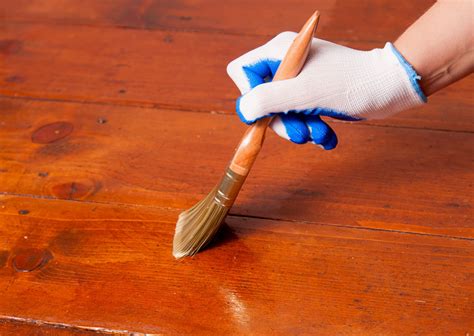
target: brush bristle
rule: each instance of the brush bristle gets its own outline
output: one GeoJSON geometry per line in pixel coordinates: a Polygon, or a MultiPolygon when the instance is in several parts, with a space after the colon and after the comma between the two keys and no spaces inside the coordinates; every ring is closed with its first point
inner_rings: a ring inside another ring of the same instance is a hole
{"type": "Polygon", "coordinates": [[[218,188],[216,187],[202,200],[191,208],[181,213],[177,222],[173,243],[173,256],[178,259],[187,256],[195,255],[199,250],[210,242],[218,230],[229,210],[229,208],[220,204],[215,201],[215,196],[218,188]]]}

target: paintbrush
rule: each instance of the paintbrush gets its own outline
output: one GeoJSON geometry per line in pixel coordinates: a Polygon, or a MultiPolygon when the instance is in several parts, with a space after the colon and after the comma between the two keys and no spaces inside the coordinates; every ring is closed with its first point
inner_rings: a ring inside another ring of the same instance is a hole
{"type": "MultiPolygon", "coordinates": [[[[267,127],[273,118],[266,118],[259,120],[247,129],[221,181],[206,197],[191,208],[181,213],[177,222],[173,243],[173,254],[175,258],[179,258],[196,254],[200,249],[210,242],[223,222],[225,217],[232,206],[263,144],[267,127]]],[[[310,49],[311,42],[319,20],[319,12],[316,11],[306,23],[298,34],[288,50],[275,75],[273,80],[284,80],[297,76],[304,64],[310,49]]]]}

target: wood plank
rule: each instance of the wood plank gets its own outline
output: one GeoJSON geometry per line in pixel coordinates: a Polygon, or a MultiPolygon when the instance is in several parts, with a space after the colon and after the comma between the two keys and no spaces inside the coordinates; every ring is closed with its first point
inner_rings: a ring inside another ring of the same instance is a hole
{"type": "Polygon", "coordinates": [[[35,321],[24,319],[9,318],[9,319],[0,318],[0,335],[5,336],[88,336],[115,335],[144,336],[141,332],[134,335],[128,332],[107,332],[99,329],[89,330],[82,328],[61,325],[55,325],[39,321],[35,321]]]}
{"type": "MultiPolygon", "coordinates": [[[[111,28],[63,25],[55,26],[36,24],[13,24],[5,23],[0,31],[0,61],[6,65],[0,68],[0,95],[84,102],[95,102],[141,106],[155,106],[185,110],[214,111],[233,114],[238,93],[225,71],[228,62],[243,53],[265,42],[267,38],[260,36],[242,36],[206,33],[149,31],[111,28]]],[[[471,90],[474,78],[470,77],[431,99],[428,105],[399,115],[395,118],[378,121],[377,124],[468,131],[474,131],[472,112],[474,103],[471,90]]],[[[378,42],[349,42],[349,46],[365,48],[383,46],[378,42]]]]}
{"type": "MultiPolygon", "coordinates": [[[[159,206],[185,210],[206,195],[218,181],[245,127],[233,116],[118,106],[28,101],[19,99],[0,99],[0,192],[11,194],[25,194],[37,197],[159,206]]],[[[340,138],[339,148],[328,153],[312,145],[298,146],[282,140],[270,132],[264,148],[232,211],[236,215],[325,223],[329,224],[405,231],[474,238],[472,222],[473,188],[473,133],[467,133],[380,127],[345,123],[332,123],[340,138]]]]}
{"type": "Polygon", "coordinates": [[[40,0],[21,0],[17,1],[3,1],[0,5],[0,20],[11,22],[38,22],[50,24],[66,24],[104,26],[108,27],[113,26],[152,30],[161,29],[214,32],[243,35],[262,35],[271,36],[286,30],[296,30],[308,15],[317,9],[323,14],[318,34],[325,38],[352,41],[375,41],[384,42],[396,39],[409,25],[433,4],[434,0],[421,0],[397,3],[391,0],[370,0],[343,2],[328,0],[313,1],[309,0],[290,1],[286,0],[272,0],[272,3],[247,0],[181,0],[177,1],[149,0],[142,1],[130,0],[89,0],[79,1],[57,0],[45,2],[40,0]]]}
{"type": "Polygon", "coordinates": [[[49,321],[162,334],[257,334],[286,335],[290,334],[345,335],[457,334],[464,335],[473,331],[474,269],[474,241],[430,236],[336,227],[312,223],[273,221],[229,216],[219,244],[194,257],[176,262],[171,255],[171,244],[176,210],[145,206],[117,205],[0,196],[0,249],[5,257],[0,272],[0,290],[4,297],[0,304],[0,314],[32,318],[48,316],[49,321]],[[18,258],[32,254],[33,259],[38,251],[49,253],[49,259],[31,272],[18,272],[18,258]],[[29,214],[19,215],[18,210],[30,208],[29,214]]]}

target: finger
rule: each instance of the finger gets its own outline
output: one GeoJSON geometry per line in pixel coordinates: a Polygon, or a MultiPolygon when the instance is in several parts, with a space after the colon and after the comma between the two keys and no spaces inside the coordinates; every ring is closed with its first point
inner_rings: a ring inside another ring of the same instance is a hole
{"type": "Polygon", "coordinates": [[[248,52],[229,63],[227,67],[227,73],[239,89],[242,94],[246,93],[252,88],[264,82],[265,77],[272,78],[276,71],[281,60],[284,56],[291,43],[296,35],[296,33],[289,32],[285,32],[278,35],[264,45],[248,52]]]}
{"type": "Polygon", "coordinates": [[[231,67],[227,69],[229,75],[243,95],[251,89],[261,84],[272,80],[281,62],[281,60],[264,59],[252,64],[242,66],[242,68],[236,69],[231,67]]]}
{"type": "Polygon", "coordinates": [[[249,83],[250,88],[253,88],[265,82],[268,82],[272,80],[275,73],[279,66],[281,62],[280,60],[269,60],[269,59],[250,65],[244,66],[243,71],[245,74],[249,83]]]}
{"type": "Polygon", "coordinates": [[[260,58],[256,58],[258,59],[249,60],[245,63],[241,63],[242,61],[238,59],[233,61],[227,65],[227,72],[229,76],[238,88],[242,94],[246,93],[252,88],[264,82],[264,79],[267,74],[263,73],[262,69],[266,71],[270,68],[260,58]]]}
{"type": "Polygon", "coordinates": [[[294,101],[293,96],[298,96],[298,87],[294,81],[295,79],[286,80],[266,83],[259,85],[238,99],[236,109],[241,119],[249,125],[259,119],[260,119],[276,112],[285,112],[294,109],[294,101]]]}
{"type": "Polygon", "coordinates": [[[305,121],[307,125],[310,132],[310,138],[313,143],[321,146],[325,149],[328,150],[332,149],[336,147],[338,142],[337,137],[335,133],[329,125],[325,122],[317,115],[309,115],[305,117],[305,121]]]}
{"type": "Polygon", "coordinates": [[[280,114],[274,118],[270,126],[279,136],[283,138],[291,141],[298,144],[303,144],[310,140],[310,132],[304,121],[302,116],[295,113],[290,113],[286,114],[280,114]]]}

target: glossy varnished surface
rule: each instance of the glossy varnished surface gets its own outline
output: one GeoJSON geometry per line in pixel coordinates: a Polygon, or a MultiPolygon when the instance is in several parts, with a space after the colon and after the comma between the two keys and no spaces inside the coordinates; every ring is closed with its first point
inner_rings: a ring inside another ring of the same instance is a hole
{"type": "MultiPolygon", "coordinates": [[[[5,112],[0,140],[5,146],[0,154],[2,165],[0,180],[3,190],[9,194],[30,195],[35,197],[80,200],[107,203],[139,204],[186,209],[206,195],[219,180],[245,127],[233,116],[172,110],[86,104],[1,99],[0,104],[5,112]],[[49,143],[38,143],[31,140],[39,138],[49,143]],[[64,133],[70,129],[71,133],[63,138],[64,133]],[[209,155],[206,149],[213,149],[209,155]]],[[[472,162],[474,134],[468,133],[406,128],[391,128],[341,123],[332,123],[341,138],[338,150],[325,152],[314,146],[297,146],[281,140],[271,133],[231,213],[268,218],[387,229],[473,238],[474,232],[471,224],[472,194],[469,183],[473,180],[472,162]]]]}
{"type": "MultiPolygon", "coordinates": [[[[268,40],[268,35],[225,34],[207,31],[129,29],[113,26],[104,27],[76,25],[66,23],[47,24],[42,20],[26,23],[18,23],[12,17],[4,21],[0,30],[0,54],[8,66],[1,69],[0,84],[0,95],[70,101],[171,108],[204,112],[233,113],[238,91],[226,75],[226,65],[230,60],[268,40]]],[[[470,108],[473,102],[471,93],[472,79],[468,79],[430,99],[430,104],[422,112],[410,111],[401,114],[394,118],[370,123],[389,125],[469,131],[474,129],[470,108]]],[[[383,46],[387,39],[345,41],[346,34],[340,33],[331,40],[364,50],[383,46]]],[[[354,20],[352,13],[348,12],[350,19],[340,22],[347,26],[354,20]]],[[[363,26],[364,19],[360,18],[351,25],[363,26]]],[[[292,30],[298,30],[305,19],[300,20],[292,30]]],[[[397,24],[396,32],[402,32],[404,28],[397,24]]]]}
{"type": "Polygon", "coordinates": [[[269,133],[264,147],[216,243],[195,258],[175,261],[170,252],[177,215],[205,196],[220,178],[245,127],[232,113],[237,91],[224,73],[228,61],[283,30],[296,30],[316,8],[323,14],[317,36],[360,48],[373,48],[395,38],[432,1],[274,1],[272,6],[252,1],[109,1],[21,0],[0,2],[0,335],[142,335],[146,334],[329,335],[468,335],[474,334],[474,228],[472,223],[473,139],[472,77],[432,97],[428,105],[385,120],[354,124],[330,122],[341,138],[339,148],[328,153],[312,146],[294,146],[269,133]]]}
{"type": "Polygon", "coordinates": [[[435,1],[431,0],[418,0],[414,2],[395,2],[391,0],[373,0],[351,1],[320,0],[316,4],[311,0],[299,0],[295,1],[277,0],[256,2],[252,0],[226,1],[225,7],[220,0],[177,0],[173,1],[151,0],[140,1],[130,0],[85,0],[80,2],[65,0],[53,0],[46,3],[40,0],[19,0],[14,2],[6,1],[2,3],[0,18],[12,22],[30,23],[65,24],[152,30],[180,30],[241,35],[274,35],[284,30],[297,30],[305,20],[300,17],[303,12],[309,15],[317,9],[326,15],[320,27],[318,35],[324,38],[333,39],[342,38],[347,41],[365,41],[392,40],[435,1]],[[357,25],[346,24],[348,20],[361,23],[357,25]]]}
{"type": "Polygon", "coordinates": [[[30,246],[49,251],[54,258],[36,272],[18,273],[8,267],[3,267],[0,276],[4,298],[2,312],[39,318],[47,316],[72,325],[87,322],[89,326],[169,334],[201,332],[220,334],[264,334],[272,332],[283,335],[299,333],[314,334],[350,333],[355,330],[361,334],[393,333],[428,333],[433,327],[429,321],[437,320],[437,330],[442,333],[467,331],[472,313],[472,274],[474,245],[470,240],[368,230],[342,228],[325,225],[266,220],[229,216],[217,245],[191,259],[175,261],[171,254],[171,241],[177,211],[145,206],[123,206],[42,199],[32,203],[26,197],[2,197],[1,219],[9,222],[9,226],[1,228],[1,236],[18,237],[2,244],[1,249],[7,253],[7,265],[17,252],[30,246]],[[19,216],[17,211],[26,207],[30,210],[29,216],[19,216]],[[42,302],[48,296],[48,305],[42,302]]]}

